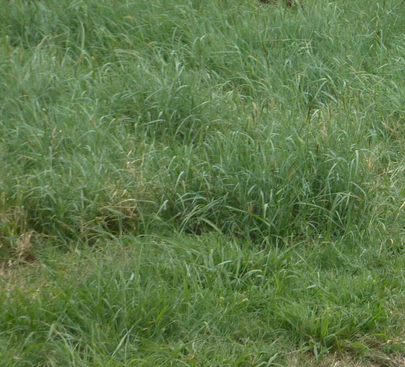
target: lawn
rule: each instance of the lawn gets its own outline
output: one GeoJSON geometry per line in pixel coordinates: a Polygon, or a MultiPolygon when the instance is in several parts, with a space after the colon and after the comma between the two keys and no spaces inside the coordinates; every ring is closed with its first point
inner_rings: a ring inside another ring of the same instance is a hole
{"type": "Polygon", "coordinates": [[[250,367],[402,366],[405,362],[405,174],[405,4],[399,0],[370,1],[360,0],[305,0],[290,7],[280,0],[266,4],[256,0],[0,0],[0,277],[0,365],[5,366],[138,367],[143,366],[250,367]]]}

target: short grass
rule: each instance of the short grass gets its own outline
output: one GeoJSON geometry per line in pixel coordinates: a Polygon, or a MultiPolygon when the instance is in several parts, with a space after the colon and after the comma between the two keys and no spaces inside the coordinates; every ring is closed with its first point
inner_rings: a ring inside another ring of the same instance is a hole
{"type": "Polygon", "coordinates": [[[0,300],[0,359],[4,366],[397,366],[404,364],[404,330],[405,280],[404,276],[405,138],[405,77],[404,4],[399,0],[371,1],[331,1],[307,0],[288,8],[282,0],[263,4],[257,0],[140,0],[134,1],[0,0],[0,300]]]}

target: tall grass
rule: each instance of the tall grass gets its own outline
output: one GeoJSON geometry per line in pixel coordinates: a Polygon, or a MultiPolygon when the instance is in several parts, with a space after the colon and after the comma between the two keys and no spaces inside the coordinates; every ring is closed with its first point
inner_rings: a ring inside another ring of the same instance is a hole
{"type": "MultiPolygon", "coordinates": [[[[141,234],[158,218],[175,229],[199,232],[208,229],[262,239],[293,234],[303,236],[340,234],[357,226],[352,223],[364,220],[364,212],[372,213],[370,188],[376,175],[369,162],[378,160],[378,147],[391,139],[393,120],[400,115],[401,97],[396,82],[401,76],[400,58],[402,42],[394,31],[400,24],[400,7],[392,3],[389,9],[370,4],[366,9],[346,8],[341,4],[307,4],[305,10],[288,10],[282,6],[261,6],[253,2],[191,4],[166,2],[116,3],[112,12],[112,3],[63,3],[16,2],[6,5],[2,17],[4,26],[2,47],[6,55],[1,70],[4,82],[2,101],[3,169],[10,177],[3,181],[6,207],[24,207],[30,227],[49,234],[76,235],[106,222],[120,222],[125,216],[141,234]]],[[[394,156],[385,159],[396,161],[394,156]]]]}
{"type": "MultiPolygon", "coordinates": [[[[138,237],[164,238],[183,233],[188,247],[200,242],[193,235],[209,238],[221,248],[236,246],[230,256],[202,266],[199,255],[174,255],[177,270],[159,265],[143,274],[145,294],[139,304],[128,301],[142,292],[126,286],[116,293],[115,285],[133,275],[111,262],[111,279],[104,276],[97,260],[93,273],[73,299],[72,314],[67,310],[75,279],[63,281],[63,270],[46,264],[43,277],[58,274],[51,292],[40,293],[33,308],[14,309],[15,304],[29,302],[24,289],[5,305],[5,325],[18,319],[18,314],[34,313],[31,319],[50,318],[44,323],[30,324],[27,330],[38,330],[45,353],[27,353],[41,361],[48,352],[45,346],[58,329],[57,357],[47,364],[124,365],[152,363],[148,352],[136,362],[134,349],[114,363],[113,356],[135,346],[129,343],[132,333],[149,352],[163,340],[161,366],[183,350],[179,340],[196,337],[206,348],[202,364],[223,363],[209,358],[215,347],[207,338],[211,331],[206,310],[221,306],[216,293],[240,287],[241,298],[212,316],[224,355],[240,355],[239,365],[267,365],[285,340],[316,355],[329,352],[369,355],[364,338],[388,338],[389,312],[400,312],[393,295],[398,287],[389,278],[390,271],[403,280],[398,271],[402,263],[404,204],[404,110],[403,5],[398,1],[305,1],[304,6],[288,8],[282,1],[266,4],[253,0],[161,1],[9,1],[1,0],[0,75],[0,255],[4,262],[42,263],[40,259],[62,243],[66,250],[83,243],[103,249],[106,241],[140,241],[138,237]],[[283,268],[270,273],[260,250],[271,256],[283,251],[283,268]],[[276,341],[270,352],[249,351],[248,340],[276,341]],[[235,347],[235,338],[222,337],[237,334],[238,322],[246,311],[244,332],[251,336],[235,347]],[[339,269],[339,282],[320,283],[330,267],[339,269]],[[240,251],[261,265],[238,262],[240,251]],[[92,317],[84,304],[87,297],[97,311],[92,317]],[[43,302],[50,306],[50,315],[39,314],[43,302]],[[166,276],[180,289],[178,299],[166,276]],[[94,290],[101,289],[117,298],[109,299],[94,290]],[[378,272],[376,290],[371,279],[374,270],[378,272]],[[189,277],[186,263],[194,264],[194,272],[189,277]],[[162,293],[152,287],[153,282],[161,283],[162,293]],[[297,251],[290,269],[290,250],[297,251]],[[94,325],[106,327],[101,336],[94,325]],[[244,304],[244,297],[258,301],[244,304]],[[279,286],[284,290],[272,298],[279,286]],[[159,308],[160,301],[171,306],[159,308]]],[[[16,342],[21,326],[1,329],[9,350],[16,342]]],[[[69,259],[67,267],[75,266],[83,260],[69,259]]],[[[32,337],[23,333],[28,346],[32,337]]]]}

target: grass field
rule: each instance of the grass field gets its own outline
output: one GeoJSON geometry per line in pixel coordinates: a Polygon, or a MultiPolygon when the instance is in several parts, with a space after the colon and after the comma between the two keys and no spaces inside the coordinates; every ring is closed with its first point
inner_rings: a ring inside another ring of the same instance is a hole
{"type": "Polygon", "coordinates": [[[0,0],[0,277],[0,366],[63,366],[86,367],[191,366],[206,367],[403,366],[405,362],[405,84],[405,4],[400,0],[307,0],[290,8],[281,1],[263,5],[257,0],[0,0]]]}

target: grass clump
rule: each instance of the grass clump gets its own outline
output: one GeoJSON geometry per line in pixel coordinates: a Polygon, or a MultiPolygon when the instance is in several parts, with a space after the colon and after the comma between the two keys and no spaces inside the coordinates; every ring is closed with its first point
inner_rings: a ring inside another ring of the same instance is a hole
{"type": "Polygon", "coordinates": [[[404,198],[403,103],[403,6],[392,0],[383,3],[306,1],[302,6],[288,7],[284,2],[236,1],[77,1],[15,1],[1,1],[0,122],[0,235],[2,318],[0,355],[6,364],[108,366],[175,365],[268,366],[373,363],[381,365],[401,363],[403,326],[401,306],[404,198]]]}

